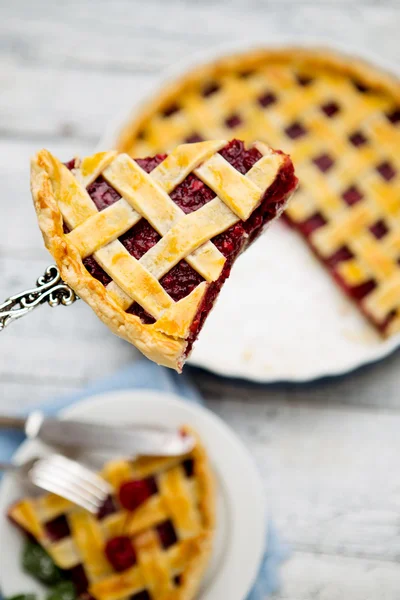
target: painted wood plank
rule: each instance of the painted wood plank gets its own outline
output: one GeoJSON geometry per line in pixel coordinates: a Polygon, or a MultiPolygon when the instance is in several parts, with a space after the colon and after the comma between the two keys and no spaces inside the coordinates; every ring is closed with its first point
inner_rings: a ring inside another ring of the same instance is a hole
{"type": "Polygon", "coordinates": [[[335,35],[344,41],[366,42],[371,47],[386,52],[400,52],[396,46],[396,24],[393,19],[399,6],[391,2],[372,3],[367,1],[350,3],[340,2],[289,2],[291,19],[285,18],[287,11],[286,3],[254,1],[244,4],[238,0],[229,3],[229,7],[221,0],[217,2],[184,2],[173,0],[168,3],[168,11],[160,0],[145,3],[120,1],[96,3],[96,19],[94,19],[92,2],[80,2],[78,10],[71,10],[68,4],[42,2],[30,7],[20,0],[15,0],[3,8],[4,19],[1,27],[4,51],[22,61],[66,66],[77,65],[96,68],[157,70],[191,51],[229,40],[246,39],[268,39],[274,34],[311,32],[332,35],[332,23],[336,24],[335,35]],[[387,43],[385,50],[379,42],[384,35],[387,43]],[[376,31],[374,37],[367,36],[368,29],[376,31]]]}
{"type": "Polygon", "coordinates": [[[3,414],[11,414],[20,411],[29,411],[30,408],[37,408],[37,406],[48,403],[51,404],[52,400],[62,398],[80,390],[81,386],[68,381],[57,383],[48,383],[43,379],[31,379],[27,376],[19,376],[14,379],[1,377],[0,412],[3,414]]]}
{"type": "Polygon", "coordinates": [[[162,68],[176,64],[179,60],[195,52],[216,47],[222,43],[242,41],[269,41],[278,35],[302,35],[306,30],[321,36],[328,45],[330,39],[367,49],[398,64],[400,57],[397,35],[400,10],[397,4],[334,4],[308,3],[291,5],[291,19],[286,18],[286,9],[283,5],[257,2],[244,10],[242,3],[236,2],[228,7],[223,3],[192,3],[170,2],[166,12],[161,2],[141,4],[141,10],[135,10],[135,3],[117,2],[99,4],[94,22],[91,2],[79,3],[79,12],[71,11],[68,4],[44,2],[33,10],[21,1],[5,4],[0,22],[0,66],[2,89],[0,96],[0,131],[7,135],[46,136],[81,137],[93,141],[97,139],[109,118],[123,107],[131,104],[142,89],[146,89],[162,68]],[[333,38],[331,23],[335,23],[335,34],[333,38]],[[162,11],[163,19],[156,17],[162,11]]]}
{"type": "Polygon", "coordinates": [[[313,396],[303,401],[288,396],[286,400],[274,400],[266,389],[264,402],[253,398],[250,392],[245,402],[223,399],[209,401],[208,405],[237,432],[258,462],[265,485],[270,510],[282,533],[296,549],[357,557],[398,560],[400,553],[400,538],[398,531],[400,508],[400,473],[397,465],[400,452],[400,414],[359,407],[336,406],[315,402],[313,396]]]}
{"type": "Polygon", "coordinates": [[[120,112],[123,107],[129,108],[134,99],[153,79],[145,74],[127,74],[95,72],[25,64],[27,63],[9,65],[0,51],[0,64],[2,92],[0,94],[0,133],[3,138],[14,137],[24,140],[31,140],[37,146],[59,139],[74,140],[77,146],[85,142],[93,147],[113,117],[120,112]]]}
{"type": "Polygon", "coordinates": [[[388,600],[398,600],[400,587],[400,570],[397,564],[383,561],[363,560],[303,553],[297,553],[282,567],[283,590],[273,598],[277,600],[388,600]]]}

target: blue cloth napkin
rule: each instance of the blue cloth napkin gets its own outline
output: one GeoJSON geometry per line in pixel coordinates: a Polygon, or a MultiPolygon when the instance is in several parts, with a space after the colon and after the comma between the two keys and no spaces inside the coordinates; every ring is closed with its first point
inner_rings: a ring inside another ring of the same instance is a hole
{"type": "MultiPolygon", "coordinates": [[[[202,403],[202,398],[185,374],[179,375],[173,371],[160,367],[146,360],[140,360],[111,376],[93,383],[84,390],[68,396],[57,399],[35,408],[43,410],[47,414],[54,414],[73,403],[90,396],[113,390],[138,389],[150,389],[174,393],[191,402],[202,403]]],[[[246,600],[263,600],[270,594],[278,590],[279,584],[279,565],[288,555],[288,548],[280,541],[273,524],[269,523],[266,545],[267,549],[254,587],[246,600]]],[[[22,433],[11,431],[0,431],[0,460],[9,460],[24,438],[22,433]]]]}

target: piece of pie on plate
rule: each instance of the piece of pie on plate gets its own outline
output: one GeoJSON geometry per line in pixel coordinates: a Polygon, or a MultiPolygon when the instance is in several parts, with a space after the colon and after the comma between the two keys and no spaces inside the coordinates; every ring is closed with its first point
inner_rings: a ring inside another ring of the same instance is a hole
{"type": "Polygon", "coordinates": [[[118,150],[134,156],[168,151],[177,144],[187,141],[235,136],[249,142],[257,139],[291,154],[300,182],[299,189],[285,214],[340,286],[381,333],[388,336],[400,331],[400,79],[355,57],[319,48],[292,48],[288,47],[253,50],[225,57],[199,66],[166,85],[135,113],[133,119],[123,127],[116,145],[118,150]]]}
{"type": "Polygon", "coordinates": [[[153,361],[180,371],[236,259],[283,210],[297,183],[289,156],[258,142],[247,147],[240,141],[214,140],[178,146],[168,154],[134,160],[126,154],[113,151],[100,153],[64,164],[46,150],[40,151],[32,161],[31,186],[40,227],[47,247],[55,259],[64,279],[94,310],[113,332],[131,342],[153,361]]]}
{"type": "Polygon", "coordinates": [[[96,516],[55,495],[49,494],[21,500],[9,508],[9,517],[26,535],[35,540],[46,550],[57,566],[64,570],[75,586],[77,594],[86,600],[192,600],[196,595],[211,554],[215,523],[215,496],[214,481],[207,454],[198,437],[190,428],[184,428],[198,439],[192,452],[179,458],[139,458],[133,461],[115,460],[106,464],[101,474],[111,485],[114,491],[96,516]]]}

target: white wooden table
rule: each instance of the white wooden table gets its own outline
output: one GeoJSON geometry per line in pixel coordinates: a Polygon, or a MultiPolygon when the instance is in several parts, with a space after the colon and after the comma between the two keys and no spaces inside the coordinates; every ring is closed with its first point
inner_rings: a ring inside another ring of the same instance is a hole
{"type": "MultiPolygon", "coordinates": [[[[398,0],[271,0],[192,1],[166,0],[51,1],[3,0],[0,5],[0,299],[33,283],[50,262],[38,232],[29,193],[28,157],[42,145],[66,159],[93,149],[107,121],[134,93],[182,55],[223,42],[266,36],[309,32],[359,44],[399,63],[400,6],[398,0]]],[[[295,551],[283,568],[280,600],[399,600],[400,594],[400,353],[380,364],[338,380],[303,386],[235,386],[211,375],[197,372],[193,375],[211,407],[234,428],[253,452],[263,473],[271,510],[281,531],[295,551]]],[[[111,372],[134,358],[133,348],[111,335],[82,302],[69,309],[44,307],[0,334],[0,411],[10,411],[82,388],[89,380],[111,372]]]]}

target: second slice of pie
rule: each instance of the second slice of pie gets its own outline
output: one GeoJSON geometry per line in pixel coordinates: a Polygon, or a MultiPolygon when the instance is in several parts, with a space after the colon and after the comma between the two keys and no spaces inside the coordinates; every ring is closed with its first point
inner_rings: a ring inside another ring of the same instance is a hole
{"type": "Polygon", "coordinates": [[[63,577],[73,582],[78,600],[192,600],[196,597],[205,570],[211,557],[215,528],[215,482],[206,450],[195,432],[190,428],[184,426],[183,431],[195,437],[196,445],[190,453],[179,457],[139,457],[134,460],[116,459],[106,463],[100,474],[111,486],[112,492],[95,516],[59,496],[48,494],[23,498],[10,507],[7,517],[32,541],[40,545],[63,572],[63,577]]]}
{"type": "Polygon", "coordinates": [[[54,257],[65,281],[86,301],[113,332],[131,342],[151,360],[180,371],[238,255],[261,234],[267,224],[280,215],[297,184],[292,163],[288,156],[258,141],[247,148],[239,141],[212,140],[198,143],[180,145],[170,154],[135,160],[114,151],[99,153],[64,164],[46,150],[40,151],[32,161],[32,192],[40,226],[47,247],[54,257]]]}

